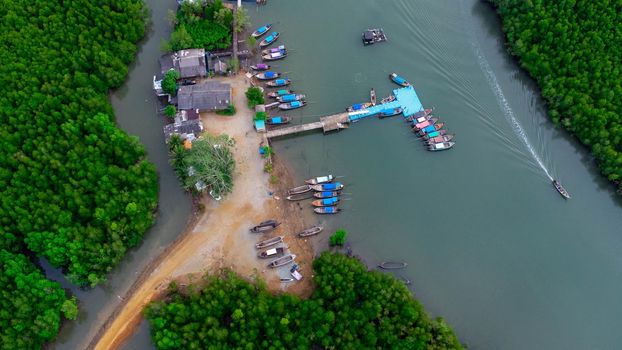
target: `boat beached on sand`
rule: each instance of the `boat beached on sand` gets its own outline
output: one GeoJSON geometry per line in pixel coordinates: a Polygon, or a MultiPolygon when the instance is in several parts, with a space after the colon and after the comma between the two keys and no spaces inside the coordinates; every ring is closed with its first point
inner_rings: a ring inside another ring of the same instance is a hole
{"type": "Polygon", "coordinates": [[[251,35],[252,37],[256,38],[260,37],[264,35],[272,28],[272,24],[267,24],[263,26],[254,31],[251,35]]]}
{"type": "Polygon", "coordinates": [[[255,226],[250,229],[250,232],[255,233],[262,233],[269,232],[273,230],[278,226],[281,224],[275,220],[269,220],[263,222],[258,225],[255,226]]]}
{"type": "Polygon", "coordinates": [[[259,259],[260,258],[264,259],[267,258],[271,258],[279,256],[283,254],[285,250],[285,247],[276,247],[274,248],[268,249],[257,254],[259,259]]]}
{"type": "Polygon", "coordinates": [[[273,268],[285,265],[290,263],[293,262],[296,257],[296,255],[292,254],[290,254],[274,260],[267,265],[268,267],[273,268]]]}
{"type": "Polygon", "coordinates": [[[259,242],[255,244],[255,248],[257,249],[261,249],[274,245],[278,244],[283,242],[283,238],[282,236],[278,236],[276,237],[270,238],[259,242]]]}
{"type": "Polygon", "coordinates": [[[279,37],[280,33],[278,32],[272,32],[271,34],[259,43],[260,48],[261,47],[265,47],[270,45],[275,42],[276,42],[279,37]]]}
{"type": "Polygon", "coordinates": [[[314,212],[318,214],[336,214],[343,210],[335,206],[329,206],[327,207],[318,207],[314,208],[314,212]]]}
{"type": "Polygon", "coordinates": [[[410,83],[406,81],[406,80],[399,76],[395,73],[391,73],[389,76],[390,79],[395,83],[403,87],[407,87],[410,86],[410,83]]]}
{"type": "Polygon", "coordinates": [[[297,233],[297,236],[302,237],[307,237],[319,234],[323,229],[323,227],[319,226],[313,226],[313,227],[306,229],[301,232],[297,233]]]}
{"type": "Polygon", "coordinates": [[[288,194],[291,195],[293,195],[305,193],[310,191],[313,189],[311,185],[306,184],[306,185],[299,186],[288,190],[288,194]]]}
{"type": "Polygon", "coordinates": [[[446,150],[452,148],[455,144],[455,142],[443,142],[441,143],[437,143],[431,144],[428,146],[428,150],[433,151],[439,151],[446,150]]]}
{"type": "Polygon", "coordinates": [[[329,183],[333,181],[334,180],[334,176],[332,175],[327,175],[325,176],[321,176],[305,180],[305,183],[312,185],[322,184],[325,183],[329,183]]]}
{"type": "Polygon", "coordinates": [[[565,188],[561,185],[559,181],[555,180],[552,180],[552,183],[555,188],[560,194],[560,195],[566,199],[570,199],[571,197],[565,188]]]}
{"type": "Polygon", "coordinates": [[[286,198],[287,200],[292,201],[298,201],[313,198],[313,194],[311,191],[307,191],[307,192],[296,194],[288,195],[286,198]]]}

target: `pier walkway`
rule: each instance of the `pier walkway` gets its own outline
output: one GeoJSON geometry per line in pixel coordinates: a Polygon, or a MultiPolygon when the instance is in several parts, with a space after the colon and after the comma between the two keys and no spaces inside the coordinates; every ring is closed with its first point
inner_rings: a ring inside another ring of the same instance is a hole
{"type": "Polygon", "coordinates": [[[322,129],[324,133],[331,131],[347,128],[350,122],[355,122],[367,117],[374,116],[386,109],[393,109],[399,107],[403,108],[403,116],[406,118],[424,109],[423,106],[413,87],[411,86],[392,90],[396,99],[390,102],[373,106],[363,110],[347,113],[342,113],[321,117],[320,121],[280,128],[268,131],[266,135],[268,139],[309,131],[317,129],[322,129]]]}

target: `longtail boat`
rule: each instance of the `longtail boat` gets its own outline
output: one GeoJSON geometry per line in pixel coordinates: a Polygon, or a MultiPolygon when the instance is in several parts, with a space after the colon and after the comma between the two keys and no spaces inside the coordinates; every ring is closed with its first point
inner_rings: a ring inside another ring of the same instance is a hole
{"type": "Polygon", "coordinates": [[[395,73],[391,73],[389,76],[390,79],[395,83],[401,86],[406,87],[410,86],[410,83],[406,81],[406,80],[399,76],[395,73]]]}
{"type": "Polygon", "coordinates": [[[412,121],[418,118],[427,116],[432,113],[433,109],[424,109],[424,110],[417,112],[414,114],[406,118],[405,117],[406,121],[412,121]]]}
{"type": "Polygon", "coordinates": [[[344,188],[343,184],[339,182],[334,182],[336,183],[327,183],[323,184],[313,185],[310,187],[315,191],[319,192],[328,191],[338,191],[344,188]]]}
{"type": "Polygon", "coordinates": [[[255,248],[257,249],[261,249],[274,245],[278,244],[284,241],[282,236],[278,236],[276,237],[270,238],[259,242],[255,244],[255,248]]]}
{"type": "Polygon", "coordinates": [[[257,254],[259,258],[265,259],[266,258],[271,258],[279,256],[283,254],[285,250],[285,247],[276,247],[274,248],[268,249],[257,254]]]}
{"type": "Polygon", "coordinates": [[[440,130],[444,125],[444,123],[442,122],[438,122],[438,123],[426,127],[418,131],[417,134],[418,136],[422,136],[428,133],[429,133],[440,130]]]}
{"type": "Polygon", "coordinates": [[[400,107],[395,107],[397,108],[387,109],[383,110],[378,113],[378,117],[381,119],[398,115],[402,113],[403,111],[404,110],[400,107]]]}
{"type": "Polygon", "coordinates": [[[270,71],[264,71],[266,72],[259,73],[255,75],[256,78],[260,80],[270,80],[278,78],[280,75],[281,74],[276,72],[270,71]]]}
{"type": "Polygon", "coordinates": [[[281,78],[283,79],[278,79],[271,81],[267,82],[267,86],[270,87],[279,87],[286,86],[291,84],[291,82],[289,78],[281,78]]]}
{"type": "Polygon", "coordinates": [[[265,118],[267,119],[265,121],[266,125],[270,125],[274,126],[287,124],[291,122],[292,118],[287,116],[274,116],[273,117],[265,118]]]}
{"type": "Polygon", "coordinates": [[[455,144],[455,142],[444,142],[440,143],[431,144],[428,146],[428,150],[433,151],[439,151],[446,150],[452,148],[455,144]]]}
{"type": "Polygon", "coordinates": [[[265,47],[275,42],[279,38],[280,34],[279,32],[272,32],[271,34],[259,43],[260,48],[261,47],[265,47]]]}
{"type": "Polygon", "coordinates": [[[287,200],[292,201],[297,201],[313,198],[313,194],[311,191],[307,191],[307,192],[297,194],[289,195],[286,198],[287,200]]]}
{"type": "Polygon", "coordinates": [[[332,197],[328,198],[314,200],[311,204],[315,207],[323,207],[334,206],[338,204],[340,200],[339,197],[332,197]]]}
{"type": "Polygon", "coordinates": [[[396,97],[392,94],[382,99],[380,103],[383,104],[394,101],[396,97]]]}
{"type": "Polygon", "coordinates": [[[445,135],[447,132],[447,130],[443,130],[445,129],[441,130],[435,131],[423,135],[422,139],[424,140],[428,140],[431,138],[445,135]]]}
{"type": "Polygon", "coordinates": [[[261,54],[264,55],[268,55],[272,53],[275,53],[283,51],[287,51],[285,45],[280,45],[280,46],[273,48],[265,49],[261,51],[261,54]]]}
{"type": "Polygon", "coordinates": [[[428,126],[433,125],[437,122],[438,122],[439,118],[433,117],[428,120],[421,123],[417,123],[413,126],[413,130],[416,131],[420,130],[428,126]]]}
{"type": "Polygon", "coordinates": [[[447,142],[451,141],[454,137],[454,134],[446,134],[448,135],[438,136],[432,137],[425,141],[426,143],[431,144],[446,142],[447,142]]]}
{"type": "Polygon", "coordinates": [[[282,110],[291,110],[303,107],[307,104],[306,103],[305,101],[291,101],[293,102],[282,103],[278,105],[278,108],[282,110]]]}
{"type": "Polygon", "coordinates": [[[561,184],[560,182],[556,180],[552,180],[552,183],[555,188],[560,194],[560,195],[566,199],[570,199],[571,197],[567,191],[561,184]]]}
{"type": "Polygon", "coordinates": [[[256,71],[265,71],[271,68],[271,66],[263,63],[259,63],[255,65],[251,65],[250,68],[256,71]]]}
{"type": "Polygon", "coordinates": [[[406,267],[407,265],[407,263],[403,262],[398,262],[386,261],[379,264],[378,267],[384,269],[401,269],[406,267]]]}
{"type": "Polygon", "coordinates": [[[329,183],[333,181],[334,180],[334,176],[332,175],[327,175],[325,176],[321,176],[305,180],[305,183],[312,185],[322,184],[325,183],[329,183]]]}
{"type": "Polygon", "coordinates": [[[295,92],[291,90],[281,89],[283,90],[274,91],[267,93],[268,97],[273,98],[278,98],[278,97],[294,93],[295,92]]]}
{"type": "Polygon", "coordinates": [[[281,50],[281,51],[269,53],[269,54],[262,55],[262,59],[266,61],[273,61],[282,59],[286,57],[287,55],[287,51],[285,51],[281,50]]]}
{"type": "Polygon", "coordinates": [[[313,189],[311,185],[306,184],[306,185],[299,186],[288,190],[288,194],[291,195],[301,194],[304,193],[311,191],[313,189]]]}
{"type": "Polygon", "coordinates": [[[296,234],[300,237],[307,237],[319,234],[323,229],[323,227],[319,226],[313,226],[313,227],[306,229],[296,234]]]}
{"type": "Polygon", "coordinates": [[[315,192],[312,196],[319,199],[335,197],[339,195],[339,191],[323,191],[321,192],[315,192]]]}
{"type": "Polygon", "coordinates": [[[269,232],[273,230],[280,225],[280,223],[274,220],[270,220],[262,222],[258,225],[255,226],[250,229],[250,232],[255,233],[264,233],[269,232]]]}
{"type": "Polygon", "coordinates": [[[327,207],[320,207],[314,208],[314,212],[318,214],[335,214],[339,213],[342,209],[338,208],[335,206],[331,206],[327,207]]]}
{"type": "Polygon", "coordinates": [[[273,268],[285,265],[290,263],[293,262],[296,257],[296,255],[292,254],[290,254],[274,260],[267,265],[268,267],[273,268]]]}
{"type": "Polygon", "coordinates": [[[276,97],[277,101],[284,103],[296,101],[302,101],[306,99],[306,95],[302,94],[287,94],[285,95],[276,97]]]}
{"type": "Polygon", "coordinates": [[[272,28],[272,24],[265,24],[265,25],[261,27],[254,31],[251,35],[252,37],[256,38],[260,37],[264,35],[272,28]]]}
{"type": "Polygon", "coordinates": [[[356,111],[363,110],[372,106],[373,105],[369,102],[364,102],[366,103],[361,103],[355,104],[346,108],[347,113],[348,112],[352,112],[356,111]]]}

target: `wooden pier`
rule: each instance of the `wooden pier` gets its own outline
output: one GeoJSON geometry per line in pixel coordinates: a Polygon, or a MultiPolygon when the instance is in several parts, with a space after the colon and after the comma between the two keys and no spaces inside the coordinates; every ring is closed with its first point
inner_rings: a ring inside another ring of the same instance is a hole
{"type": "Polygon", "coordinates": [[[332,131],[343,129],[348,127],[349,119],[348,113],[339,113],[337,114],[321,117],[320,121],[309,123],[274,129],[267,132],[266,135],[268,139],[299,133],[320,129],[325,133],[332,131]]]}

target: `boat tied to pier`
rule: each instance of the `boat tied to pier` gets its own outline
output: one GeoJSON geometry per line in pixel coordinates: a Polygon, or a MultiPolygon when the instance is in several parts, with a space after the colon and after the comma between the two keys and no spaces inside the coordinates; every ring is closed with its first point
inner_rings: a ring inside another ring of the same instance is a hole
{"type": "Polygon", "coordinates": [[[395,107],[397,108],[387,109],[383,110],[378,113],[378,118],[382,119],[385,118],[395,116],[401,114],[403,111],[404,110],[400,107],[395,107]]]}
{"type": "Polygon", "coordinates": [[[434,117],[431,118],[423,122],[414,124],[413,129],[414,131],[418,131],[428,126],[436,124],[439,120],[438,118],[434,117]]]}
{"type": "Polygon", "coordinates": [[[414,114],[406,118],[405,120],[409,122],[417,119],[423,117],[425,117],[431,114],[433,110],[434,109],[424,109],[424,110],[417,112],[414,114]]]}
{"type": "Polygon", "coordinates": [[[445,135],[432,137],[424,141],[425,142],[430,145],[432,144],[439,143],[448,142],[453,140],[454,136],[454,134],[449,134],[445,135]]]}
{"type": "Polygon", "coordinates": [[[306,229],[298,233],[297,232],[297,236],[302,237],[307,237],[319,234],[323,229],[323,227],[319,226],[313,226],[313,227],[306,229]]]}
{"type": "Polygon", "coordinates": [[[442,129],[444,130],[435,131],[424,135],[423,134],[422,139],[425,141],[435,137],[442,136],[446,135],[447,131],[447,130],[442,129]]]}
{"type": "Polygon", "coordinates": [[[279,104],[278,107],[279,109],[284,110],[291,110],[300,108],[305,106],[306,104],[307,103],[303,100],[299,100],[301,101],[295,101],[284,103],[279,104]]]}
{"type": "Polygon", "coordinates": [[[571,197],[568,191],[562,186],[560,182],[556,180],[552,180],[552,183],[555,189],[559,192],[562,197],[566,199],[570,199],[571,197]]]}
{"type": "Polygon", "coordinates": [[[287,124],[291,122],[292,118],[288,116],[275,116],[267,118],[266,119],[265,121],[266,125],[275,126],[287,124]]]}
{"type": "Polygon", "coordinates": [[[438,122],[438,123],[426,127],[416,132],[418,136],[424,136],[425,134],[440,130],[441,130],[444,125],[444,123],[442,122],[438,122]]]}
{"type": "Polygon", "coordinates": [[[348,107],[346,109],[347,112],[351,112],[363,110],[368,108],[372,106],[373,105],[369,102],[364,102],[366,103],[358,103],[348,107]]]}

